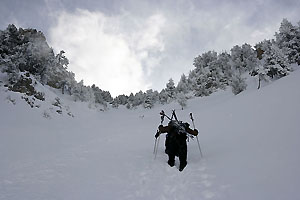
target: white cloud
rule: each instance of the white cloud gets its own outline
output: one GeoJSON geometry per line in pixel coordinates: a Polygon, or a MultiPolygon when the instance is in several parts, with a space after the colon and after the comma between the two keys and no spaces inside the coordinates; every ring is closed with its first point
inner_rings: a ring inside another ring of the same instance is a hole
{"type": "Polygon", "coordinates": [[[69,69],[75,73],[77,80],[83,79],[86,85],[96,84],[102,89],[110,91],[113,96],[120,94],[128,94],[131,92],[135,92],[148,89],[152,84],[145,82],[147,75],[151,74],[152,68],[150,64],[158,58],[150,55],[154,52],[162,52],[164,49],[164,45],[160,36],[160,31],[165,21],[163,16],[159,14],[153,15],[146,19],[137,19],[126,13],[116,16],[107,16],[100,12],[92,12],[85,10],[78,10],[74,13],[61,12],[57,18],[57,23],[50,31],[50,43],[57,52],[63,49],[70,61],[69,69]]]}

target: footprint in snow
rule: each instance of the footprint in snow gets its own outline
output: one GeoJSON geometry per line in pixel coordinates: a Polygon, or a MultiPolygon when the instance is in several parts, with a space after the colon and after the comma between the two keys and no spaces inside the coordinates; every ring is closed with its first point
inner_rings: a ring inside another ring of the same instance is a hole
{"type": "Polygon", "coordinates": [[[203,197],[206,199],[213,199],[211,198],[215,197],[215,193],[208,190],[206,190],[202,192],[203,197]]]}

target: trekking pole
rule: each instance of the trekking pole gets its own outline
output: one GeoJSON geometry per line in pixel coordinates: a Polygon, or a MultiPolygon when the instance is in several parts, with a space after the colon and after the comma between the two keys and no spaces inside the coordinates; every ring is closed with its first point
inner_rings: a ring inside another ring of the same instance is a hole
{"type": "Polygon", "coordinates": [[[158,149],[160,138],[160,137],[159,135],[157,144],[156,148],[154,160],[156,159],[158,149]]]}
{"type": "MultiPolygon", "coordinates": [[[[201,157],[202,159],[203,156],[200,145],[198,137],[198,135],[196,135],[198,145],[201,157]]],[[[193,125],[194,130],[195,128],[194,120],[192,114],[192,113],[190,113],[190,117],[192,121],[193,125]]]]}
{"type": "MultiPolygon", "coordinates": [[[[157,138],[155,138],[155,141],[153,154],[155,154],[156,150],[157,138]]],[[[158,133],[158,129],[157,131],[156,135],[158,133]]]]}
{"type": "MultiPolygon", "coordinates": [[[[161,118],[161,126],[164,120],[164,116],[168,117],[169,119],[169,117],[165,115],[164,111],[163,110],[160,112],[161,118]]],[[[156,137],[155,142],[153,154],[155,154],[156,150],[157,143],[157,139],[156,137]]],[[[156,134],[160,134],[158,129],[156,134]]]]}
{"type": "MultiPolygon", "coordinates": [[[[154,152],[155,156],[154,159],[156,159],[158,147],[159,145],[160,136],[160,132],[158,129],[156,134],[159,134],[158,138],[158,142],[156,137],[156,140],[155,138],[154,152]]],[[[163,123],[165,114],[164,116],[164,112],[163,111],[160,113],[161,115],[161,126],[163,123]],[[163,113],[162,115],[161,113],[163,113]]]]}

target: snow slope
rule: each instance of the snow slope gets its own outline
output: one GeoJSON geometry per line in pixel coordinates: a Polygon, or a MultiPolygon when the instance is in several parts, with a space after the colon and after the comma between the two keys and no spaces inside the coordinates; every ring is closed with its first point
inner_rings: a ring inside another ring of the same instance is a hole
{"type": "MultiPolygon", "coordinates": [[[[258,90],[251,89],[234,97],[230,91],[221,91],[209,97],[190,100],[186,109],[181,111],[177,104],[158,106],[151,110],[137,109],[132,111],[122,108],[102,112],[97,109],[89,109],[85,103],[74,103],[63,97],[62,104],[65,108],[61,115],[56,113],[54,108],[49,108],[49,102],[40,102],[40,108],[31,108],[21,99],[19,94],[7,92],[1,87],[0,96],[0,200],[32,200],[45,199],[49,200],[110,199],[186,199],[267,200],[300,199],[299,187],[300,183],[300,158],[299,154],[300,142],[299,120],[300,116],[300,69],[292,74],[258,90]],[[154,135],[160,122],[159,111],[163,109],[169,115],[172,109],[177,109],[177,115],[181,120],[190,122],[188,113],[193,112],[196,126],[199,130],[199,139],[204,156],[201,160],[196,140],[188,142],[188,165],[183,172],[178,172],[178,161],[173,169],[167,165],[167,157],[163,149],[164,136],[161,137],[156,160],[153,156],[154,135]],[[66,112],[70,110],[75,117],[70,117],[66,112]]],[[[53,100],[56,94],[45,88],[48,97],[53,100]]]]}

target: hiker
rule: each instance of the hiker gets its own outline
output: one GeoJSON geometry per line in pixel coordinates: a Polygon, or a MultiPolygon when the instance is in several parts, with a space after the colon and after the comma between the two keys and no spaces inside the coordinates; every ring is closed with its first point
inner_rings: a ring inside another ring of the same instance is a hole
{"type": "Polygon", "coordinates": [[[167,133],[166,139],[165,143],[166,149],[165,151],[169,158],[168,163],[172,168],[175,164],[175,156],[178,156],[180,162],[179,171],[181,171],[186,167],[187,163],[187,145],[186,141],[187,137],[187,134],[190,134],[196,136],[198,135],[198,130],[196,129],[193,130],[189,128],[189,124],[187,123],[183,123],[175,120],[171,120],[167,126],[160,125],[158,128],[159,132],[156,133],[155,137],[157,138],[160,134],[161,133],[167,133]]]}

